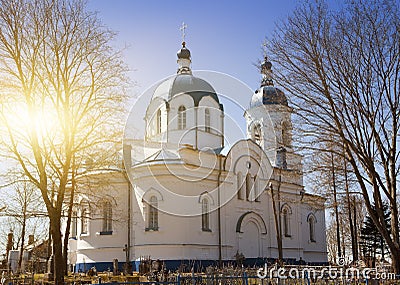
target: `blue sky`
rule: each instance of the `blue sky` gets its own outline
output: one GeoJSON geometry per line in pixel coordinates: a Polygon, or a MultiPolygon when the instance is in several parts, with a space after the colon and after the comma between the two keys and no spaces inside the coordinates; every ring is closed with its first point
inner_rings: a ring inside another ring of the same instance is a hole
{"type": "MultiPolygon", "coordinates": [[[[132,97],[137,97],[148,88],[168,76],[175,74],[177,69],[176,52],[181,48],[182,36],[180,27],[184,21],[187,25],[185,40],[192,56],[192,70],[209,70],[225,73],[240,80],[249,86],[252,91],[260,86],[261,76],[255,64],[263,57],[262,44],[265,39],[271,37],[275,28],[276,24],[286,19],[304,1],[286,0],[278,0],[230,1],[226,0],[216,1],[205,0],[201,1],[179,0],[170,1],[88,0],[89,10],[98,12],[99,17],[105,26],[118,33],[115,44],[119,47],[127,47],[124,52],[125,59],[130,70],[129,75],[135,86],[130,92],[132,97]]],[[[232,120],[239,124],[243,132],[238,132],[238,136],[230,139],[231,143],[240,138],[244,137],[245,122],[243,116],[243,109],[233,109],[225,108],[225,115],[231,116],[232,120]]],[[[143,113],[141,115],[135,111],[135,125],[143,125],[143,114],[147,104],[145,103],[135,107],[143,113]]],[[[246,108],[251,100],[252,92],[239,98],[240,105],[246,108]]],[[[336,8],[345,1],[330,0],[329,5],[336,8]]],[[[221,101],[227,107],[226,101],[221,101]]]]}
{"type": "Polygon", "coordinates": [[[116,42],[119,47],[127,45],[125,56],[126,62],[131,70],[130,75],[131,79],[137,83],[135,91],[140,92],[159,80],[176,72],[176,52],[180,47],[181,41],[181,33],[179,28],[183,21],[188,25],[186,36],[187,47],[192,51],[192,69],[197,70],[212,70],[227,73],[245,82],[254,90],[259,86],[260,76],[256,68],[253,64],[263,57],[261,47],[264,38],[270,36],[274,28],[275,23],[288,16],[300,2],[291,0],[247,1],[167,1],[89,0],[89,10],[99,11],[99,16],[105,25],[118,33],[116,42]]]}
{"type": "MultiPolygon", "coordinates": [[[[261,76],[254,64],[263,57],[261,45],[264,39],[270,37],[274,29],[275,24],[285,19],[303,1],[288,0],[220,1],[202,0],[204,1],[176,0],[172,1],[138,0],[88,0],[88,9],[97,12],[99,17],[105,26],[118,33],[115,42],[116,47],[121,48],[126,47],[123,58],[130,69],[129,76],[135,84],[130,92],[132,98],[138,96],[149,87],[162,79],[175,73],[177,68],[176,59],[176,53],[180,47],[182,42],[180,27],[183,21],[188,25],[186,36],[187,47],[192,51],[192,70],[210,70],[225,73],[237,78],[245,83],[253,90],[259,87],[261,76]]],[[[330,5],[336,6],[346,0],[335,1],[331,0],[330,5]]],[[[0,165],[2,173],[7,167],[3,161],[0,165]]]]}

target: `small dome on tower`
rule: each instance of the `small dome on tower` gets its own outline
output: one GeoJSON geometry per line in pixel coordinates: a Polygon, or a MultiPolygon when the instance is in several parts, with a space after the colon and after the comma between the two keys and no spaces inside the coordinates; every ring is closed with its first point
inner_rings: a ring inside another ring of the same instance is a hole
{"type": "Polygon", "coordinates": [[[250,108],[257,107],[263,105],[281,105],[288,106],[288,102],[284,92],[277,88],[273,86],[265,86],[256,90],[256,91],[252,97],[250,104],[250,108]]]}
{"type": "Polygon", "coordinates": [[[256,90],[251,100],[250,104],[250,108],[252,108],[264,105],[281,105],[288,106],[288,102],[287,98],[284,93],[284,92],[274,86],[272,74],[272,63],[265,57],[263,62],[262,62],[260,67],[263,77],[260,88],[256,90]]]}
{"type": "Polygon", "coordinates": [[[160,98],[167,102],[169,102],[176,96],[184,94],[191,96],[194,101],[194,105],[197,107],[202,98],[208,96],[217,102],[221,110],[223,110],[222,104],[220,104],[218,96],[213,87],[206,81],[200,78],[193,76],[190,67],[191,60],[190,57],[191,56],[190,52],[186,47],[184,42],[182,42],[182,48],[177,52],[178,60],[178,70],[176,75],[165,80],[158,85],[154,92],[152,99],[160,98]]]}
{"type": "Polygon", "coordinates": [[[187,44],[184,42],[182,42],[182,47],[177,53],[178,60],[179,59],[190,59],[191,55],[189,49],[187,49],[185,45],[187,44]]]}
{"type": "Polygon", "coordinates": [[[270,61],[269,62],[265,56],[263,63],[262,61],[261,66],[261,70],[262,72],[264,71],[268,71],[266,70],[272,71],[272,63],[270,61]]]}

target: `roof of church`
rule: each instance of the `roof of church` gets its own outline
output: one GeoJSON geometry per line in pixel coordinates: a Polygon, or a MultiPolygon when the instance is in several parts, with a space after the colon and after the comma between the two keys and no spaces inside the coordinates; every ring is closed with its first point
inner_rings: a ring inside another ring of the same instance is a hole
{"type": "Polygon", "coordinates": [[[281,105],[288,106],[288,101],[283,91],[273,86],[265,86],[256,90],[253,96],[252,97],[250,104],[250,108],[257,107],[263,105],[281,105]]]}
{"type": "Polygon", "coordinates": [[[170,78],[169,78],[158,85],[153,94],[153,98],[159,98],[163,99],[168,102],[174,97],[178,95],[186,94],[192,97],[194,101],[194,105],[197,106],[202,98],[208,96],[215,100],[219,105],[219,100],[216,92],[212,86],[206,81],[200,78],[196,77],[191,74],[178,74],[170,78]]]}
{"type": "Polygon", "coordinates": [[[178,155],[174,153],[163,148],[145,159],[145,161],[151,161],[164,160],[162,161],[169,160],[176,160],[180,159],[178,155]]]}
{"type": "Polygon", "coordinates": [[[182,44],[182,48],[177,52],[177,56],[179,59],[182,58],[189,59],[190,61],[191,55],[190,50],[186,48],[186,44],[183,40],[182,44]]]}
{"type": "Polygon", "coordinates": [[[163,99],[168,102],[175,96],[186,94],[192,97],[194,101],[194,105],[197,107],[202,98],[208,96],[214,100],[220,105],[220,109],[223,109],[222,105],[219,103],[219,99],[215,90],[208,82],[203,79],[193,76],[190,68],[191,58],[190,50],[186,46],[186,44],[183,40],[181,49],[177,53],[179,67],[176,75],[163,81],[155,90],[152,99],[159,98],[163,99]]]}
{"type": "Polygon", "coordinates": [[[272,63],[265,57],[264,61],[261,64],[261,72],[263,75],[263,77],[260,88],[256,90],[254,94],[251,99],[250,108],[256,107],[264,105],[281,105],[288,106],[288,102],[287,98],[284,93],[284,92],[274,86],[272,74],[272,63]]]}

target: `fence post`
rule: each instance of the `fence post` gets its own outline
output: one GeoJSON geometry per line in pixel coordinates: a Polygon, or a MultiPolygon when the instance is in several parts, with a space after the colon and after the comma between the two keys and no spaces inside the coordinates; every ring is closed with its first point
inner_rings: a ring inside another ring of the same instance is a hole
{"type": "Polygon", "coordinates": [[[248,285],[248,277],[246,273],[246,272],[243,273],[244,281],[245,281],[244,284],[247,285],[248,285]]]}
{"type": "Polygon", "coordinates": [[[310,285],[310,280],[308,275],[308,271],[305,271],[305,276],[304,274],[306,281],[307,279],[307,285],[310,285]]]}

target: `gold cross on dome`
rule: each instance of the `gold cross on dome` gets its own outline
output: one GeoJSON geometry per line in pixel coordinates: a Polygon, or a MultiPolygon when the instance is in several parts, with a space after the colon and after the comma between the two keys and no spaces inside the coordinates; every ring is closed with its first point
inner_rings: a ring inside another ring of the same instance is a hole
{"type": "Polygon", "coordinates": [[[182,27],[181,25],[180,29],[182,32],[182,41],[185,42],[186,30],[187,26],[188,25],[183,22],[182,23],[182,27]]]}

